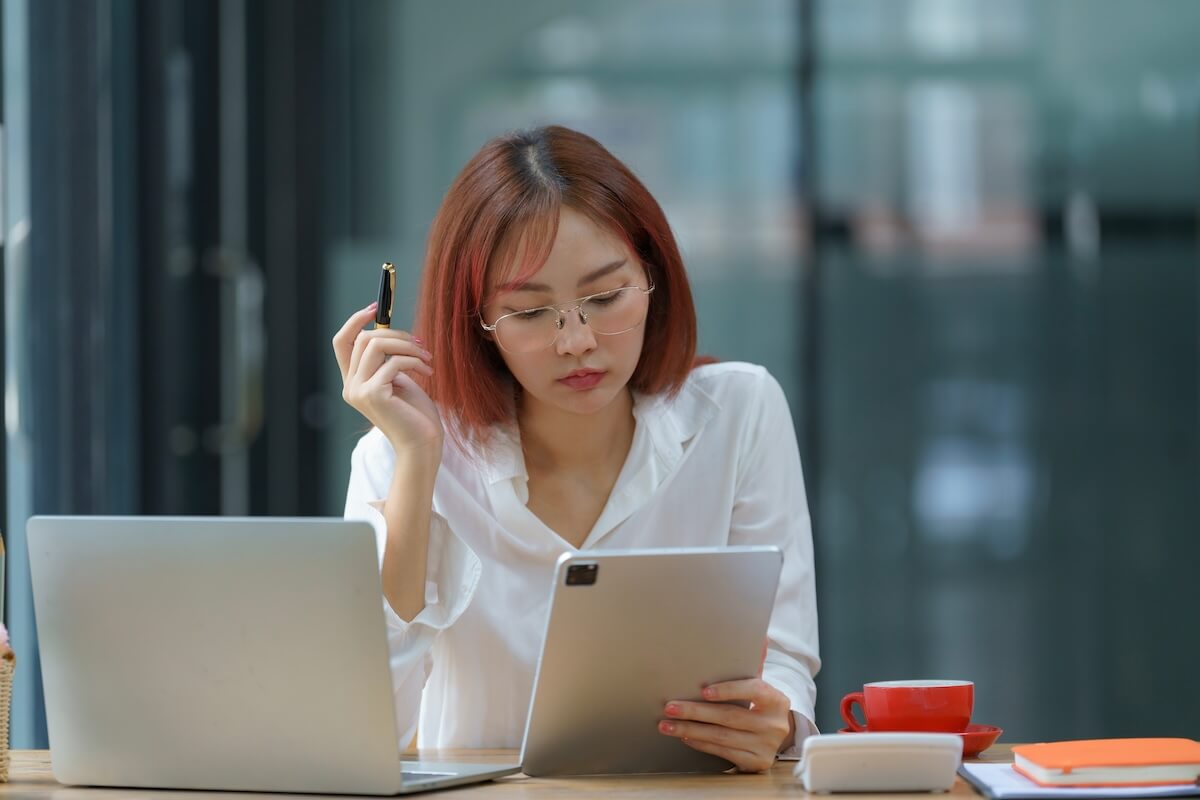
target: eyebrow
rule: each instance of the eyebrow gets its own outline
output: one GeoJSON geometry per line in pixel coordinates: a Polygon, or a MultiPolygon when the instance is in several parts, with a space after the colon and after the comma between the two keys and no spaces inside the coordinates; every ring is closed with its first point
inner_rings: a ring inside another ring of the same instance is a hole
{"type": "MultiPolygon", "coordinates": [[[[618,270],[627,264],[627,259],[623,258],[598,268],[585,275],[578,281],[577,286],[581,287],[587,284],[618,270]]],[[[499,291],[508,292],[530,291],[551,293],[551,288],[545,284],[525,282],[520,284],[505,284],[499,287],[499,291]]]]}

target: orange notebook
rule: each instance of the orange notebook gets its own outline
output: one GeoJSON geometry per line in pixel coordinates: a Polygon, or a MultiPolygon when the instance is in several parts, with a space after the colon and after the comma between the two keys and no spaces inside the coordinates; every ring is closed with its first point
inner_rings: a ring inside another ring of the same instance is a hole
{"type": "Polygon", "coordinates": [[[1132,738],[1067,741],[1014,746],[1014,770],[1041,785],[1053,787],[1078,786],[1143,786],[1193,784],[1200,781],[1200,742],[1181,738],[1132,738]]]}

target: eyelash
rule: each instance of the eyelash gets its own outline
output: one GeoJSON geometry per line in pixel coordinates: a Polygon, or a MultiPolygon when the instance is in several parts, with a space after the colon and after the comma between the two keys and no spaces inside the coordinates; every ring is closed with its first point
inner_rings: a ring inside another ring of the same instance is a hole
{"type": "Polygon", "coordinates": [[[606,293],[591,299],[591,302],[598,303],[604,305],[615,301],[617,297],[616,292],[619,290],[612,290],[612,292],[606,293]]]}

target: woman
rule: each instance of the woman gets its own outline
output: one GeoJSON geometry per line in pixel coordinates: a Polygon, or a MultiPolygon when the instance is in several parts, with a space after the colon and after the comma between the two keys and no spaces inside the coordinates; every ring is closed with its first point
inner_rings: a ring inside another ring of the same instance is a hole
{"type": "Polygon", "coordinates": [[[333,339],[347,402],[375,425],[354,449],[345,516],[371,521],[378,535],[398,724],[406,742],[418,726],[421,747],[517,747],[521,741],[556,558],[568,549],[774,544],[783,549],[784,563],[761,678],[707,686],[704,702],[671,701],[665,705],[659,732],[726,759],[744,771],[762,771],[813,731],[814,675],[819,667],[811,534],[798,453],[785,397],[776,381],[761,367],[738,363],[694,365],[695,315],[682,260],[662,210],[638,179],[594,139],[564,128],[549,127],[495,138],[471,159],[451,186],[432,225],[414,331],[367,329],[375,305],[353,314],[333,339]]]}

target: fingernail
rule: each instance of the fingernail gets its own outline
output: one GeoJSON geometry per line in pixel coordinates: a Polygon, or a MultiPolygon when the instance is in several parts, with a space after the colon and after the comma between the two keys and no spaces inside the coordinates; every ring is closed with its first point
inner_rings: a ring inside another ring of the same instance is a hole
{"type": "Polygon", "coordinates": [[[716,694],[715,690],[710,687],[705,687],[702,691],[703,697],[707,699],[713,699],[716,694]]]}
{"type": "Polygon", "coordinates": [[[413,341],[420,346],[424,347],[424,340],[420,337],[414,336],[413,341]]]}
{"type": "Polygon", "coordinates": [[[664,721],[660,723],[660,730],[664,733],[673,733],[675,730],[675,726],[673,723],[664,721]]]}
{"type": "Polygon", "coordinates": [[[677,716],[680,712],[680,707],[674,703],[666,705],[665,709],[665,713],[670,716],[677,716]]]}
{"type": "Polygon", "coordinates": [[[374,301],[362,310],[370,310],[376,309],[378,305],[378,301],[374,301]]]}

